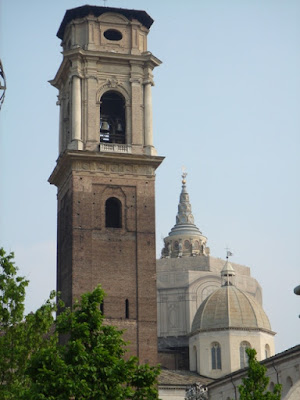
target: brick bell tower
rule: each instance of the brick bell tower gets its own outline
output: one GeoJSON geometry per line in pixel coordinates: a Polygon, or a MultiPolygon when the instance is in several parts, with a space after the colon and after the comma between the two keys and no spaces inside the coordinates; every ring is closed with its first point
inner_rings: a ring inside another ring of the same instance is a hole
{"type": "Polygon", "coordinates": [[[56,166],[48,181],[58,187],[57,288],[62,294],[62,298],[68,306],[84,292],[93,290],[97,284],[101,284],[107,295],[104,300],[103,312],[108,322],[125,330],[124,339],[129,342],[130,354],[137,355],[142,363],[147,362],[153,364],[157,362],[157,331],[155,229],[155,171],[164,158],[157,156],[153,143],[151,86],[153,86],[152,69],[162,63],[147,50],[147,35],[154,20],[145,12],[132,10],[87,5],[67,10],[57,34],[62,41],[63,60],[55,77],[50,83],[59,90],[58,101],[60,108],[59,135],[59,156],[56,166]]]}

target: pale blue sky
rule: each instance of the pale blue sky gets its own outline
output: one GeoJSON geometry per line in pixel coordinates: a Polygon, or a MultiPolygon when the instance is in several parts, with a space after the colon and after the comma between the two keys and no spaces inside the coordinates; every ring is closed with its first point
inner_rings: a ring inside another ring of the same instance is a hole
{"type": "MultiPolygon", "coordinates": [[[[153,89],[154,124],[154,141],[159,154],[167,157],[157,172],[156,200],[157,214],[157,254],[161,253],[162,239],[174,225],[181,184],[180,180],[181,166],[186,166],[188,173],[187,184],[196,223],[208,240],[212,255],[223,258],[227,244],[234,254],[232,261],[250,266],[252,274],[264,288],[264,306],[276,335],[276,352],[299,343],[300,335],[300,298],[294,295],[293,288],[300,283],[300,216],[299,161],[300,139],[300,2],[296,0],[219,0],[153,1],[135,0],[107,0],[108,6],[146,10],[155,20],[149,35],[148,49],[164,63],[154,71],[155,85],[153,89]]],[[[28,291],[27,311],[36,308],[55,286],[56,240],[56,188],[49,185],[47,181],[57,159],[58,123],[57,91],[46,82],[53,78],[61,62],[60,43],[56,33],[66,10],[86,3],[75,0],[46,1],[36,0],[0,0],[0,54],[7,77],[7,95],[0,114],[1,142],[0,176],[1,180],[1,222],[0,243],[8,250],[15,251],[20,271],[32,281],[28,291]]],[[[103,5],[103,0],[89,4],[103,5]]]]}

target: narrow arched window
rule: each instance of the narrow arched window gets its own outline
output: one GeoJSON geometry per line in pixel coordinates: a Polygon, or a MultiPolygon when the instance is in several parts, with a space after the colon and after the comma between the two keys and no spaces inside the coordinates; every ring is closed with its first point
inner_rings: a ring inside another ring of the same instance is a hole
{"type": "Polygon", "coordinates": [[[287,391],[293,386],[293,382],[290,376],[288,376],[286,380],[286,383],[287,391]]]}
{"type": "Polygon", "coordinates": [[[244,368],[248,366],[248,356],[246,352],[246,349],[251,347],[250,343],[246,341],[244,341],[240,343],[240,368],[244,368]]]}
{"type": "Polygon", "coordinates": [[[119,199],[115,198],[116,197],[111,197],[106,200],[105,207],[105,226],[111,228],[121,228],[122,226],[122,205],[119,199]]]}
{"type": "Polygon", "coordinates": [[[129,301],[127,298],[125,301],[125,318],[128,319],[129,319],[129,301]]]}
{"type": "Polygon", "coordinates": [[[104,313],[104,303],[103,301],[100,305],[100,310],[103,315],[104,313]]]}
{"type": "Polygon", "coordinates": [[[125,105],[125,101],[122,95],[116,92],[112,91],[108,91],[101,96],[100,117],[100,142],[108,143],[112,143],[125,144],[125,105]]]}
{"type": "Polygon", "coordinates": [[[219,343],[218,342],[214,342],[213,344],[212,342],[211,349],[212,368],[213,370],[220,369],[220,370],[222,369],[221,358],[221,347],[219,343]]]}
{"type": "Polygon", "coordinates": [[[270,347],[267,343],[265,346],[265,358],[271,357],[270,356],[270,347]]]}

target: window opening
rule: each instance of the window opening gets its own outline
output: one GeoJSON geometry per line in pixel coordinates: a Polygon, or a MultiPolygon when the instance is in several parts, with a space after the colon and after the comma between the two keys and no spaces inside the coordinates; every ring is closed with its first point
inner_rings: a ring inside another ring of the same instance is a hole
{"type": "Polygon", "coordinates": [[[289,389],[293,386],[293,382],[290,376],[288,376],[286,380],[287,388],[289,389]]]}
{"type": "Polygon", "coordinates": [[[100,310],[103,315],[104,313],[104,303],[103,301],[100,305],[100,310]]]}
{"type": "Polygon", "coordinates": [[[109,143],[125,144],[125,101],[123,97],[119,94],[115,92],[109,91],[104,94],[101,99],[100,114],[100,142],[109,143]]]}
{"type": "Polygon", "coordinates": [[[113,29],[109,29],[104,32],[104,37],[109,40],[114,41],[120,41],[122,38],[123,37],[121,32],[117,30],[113,29]]]}
{"type": "Polygon", "coordinates": [[[271,357],[270,356],[270,348],[268,344],[266,344],[265,347],[265,358],[271,357]]]}
{"type": "Polygon", "coordinates": [[[115,228],[121,228],[122,226],[122,206],[120,200],[114,197],[110,197],[112,198],[107,199],[105,205],[105,225],[106,227],[115,228]]]}
{"type": "Polygon", "coordinates": [[[240,347],[240,368],[244,368],[248,366],[248,356],[246,352],[247,347],[248,348],[251,348],[251,346],[249,342],[243,341],[245,342],[241,342],[240,347]]]}
{"type": "Polygon", "coordinates": [[[213,370],[220,369],[220,370],[222,369],[221,360],[221,348],[219,343],[216,342],[212,344],[211,349],[212,364],[212,368],[213,370]]]}
{"type": "Polygon", "coordinates": [[[129,319],[129,301],[127,298],[125,301],[125,318],[128,319],[129,319]]]}

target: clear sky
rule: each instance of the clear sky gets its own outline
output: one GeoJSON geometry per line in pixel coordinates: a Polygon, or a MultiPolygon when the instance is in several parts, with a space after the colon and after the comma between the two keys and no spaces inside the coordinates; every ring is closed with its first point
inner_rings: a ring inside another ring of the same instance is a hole
{"type": "MultiPolygon", "coordinates": [[[[213,256],[224,258],[227,245],[234,254],[232,261],[250,266],[252,274],[263,287],[264,307],[276,332],[276,352],[300,343],[300,298],[293,293],[294,287],[300,283],[300,188],[299,184],[300,166],[300,2],[296,0],[189,0],[184,1],[158,0],[107,0],[106,6],[145,9],[155,20],[149,35],[148,49],[164,63],[154,71],[155,85],[153,89],[154,141],[159,154],[167,157],[157,172],[156,199],[157,223],[157,255],[161,254],[162,240],[174,225],[181,184],[181,166],[185,166],[188,172],[187,183],[196,224],[206,237],[213,256]]],[[[86,3],[75,0],[46,1],[36,0],[0,0],[0,53],[7,79],[7,93],[0,115],[1,140],[0,177],[1,185],[0,244],[8,251],[14,251],[20,272],[30,280],[27,303],[28,312],[38,307],[55,287],[56,255],[56,189],[47,182],[58,155],[58,122],[57,91],[47,81],[53,78],[62,60],[60,41],[55,35],[66,10],[86,3]]],[[[96,1],[89,4],[102,6],[104,1],[96,1]]]]}

